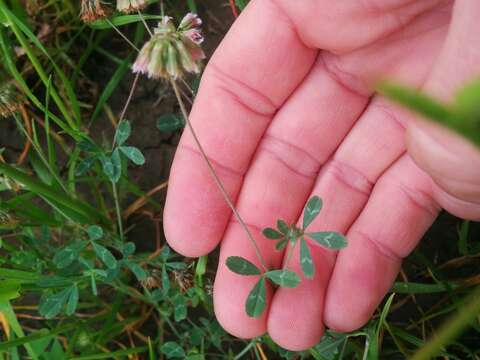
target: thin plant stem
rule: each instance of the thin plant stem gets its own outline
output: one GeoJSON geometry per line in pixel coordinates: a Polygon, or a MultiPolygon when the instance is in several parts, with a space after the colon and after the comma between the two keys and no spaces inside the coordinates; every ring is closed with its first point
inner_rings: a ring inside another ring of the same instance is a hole
{"type": "Polygon", "coordinates": [[[112,190],[115,206],[117,220],[119,236],[120,236],[120,240],[123,242],[124,238],[123,229],[123,224],[122,220],[120,204],[119,200],[118,191],[116,183],[112,180],[112,190]]]}
{"type": "MultiPolygon", "coordinates": [[[[122,215],[119,200],[118,191],[116,183],[112,180],[112,191],[114,199],[117,220],[118,228],[119,235],[122,242],[124,240],[123,227],[122,215]]],[[[127,99],[120,115],[119,123],[123,120],[129,105],[133,97],[134,92],[139,78],[139,73],[137,73],[134,79],[127,99]]],[[[117,131],[115,131],[114,138],[112,142],[112,151],[114,150],[117,139],[117,131]]]]}
{"type": "Polygon", "coordinates": [[[140,74],[141,73],[137,72],[134,79],[130,90],[129,95],[126,102],[124,107],[122,110],[120,117],[120,121],[123,120],[127,109],[133,97],[134,92],[136,88],[140,74]]]}
{"type": "Polygon", "coordinates": [[[160,12],[162,17],[166,16],[164,14],[164,4],[163,0],[160,0],[160,12]]]}
{"type": "Polygon", "coordinates": [[[298,237],[293,244],[292,246],[292,240],[289,241],[288,250],[286,260],[284,264],[283,269],[287,269],[294,252],[294,250],[296,246],[299,241],[298,237]]]}
{"type": "Polygon", "coordinates": [[[242,358],[245,355],[254,347],[256,343],[256,339],[252,339],[249,344],[241,351],[235,356],[234,360],[238,360],[242,358]]]}
{"type": "MultiPolygon", "coordinates": [[[[133,97],[134,92],[135,92],[139,77],[140,73],[137,72],[133,81],[132,84],[128,97],[123,108],[119,118],[119,123],[124,119],[126,112],[130,104],[133,97]]],[[[114,148],[117,138],[117,132],[115,132],[114,138],[112,144],[112,152],[114,148]]]]}
{"type": "Polygon", "coordinates": [[[180,78],[181,81],[184,85],[189,91],[192,95],[194,95],[194,91],[193,90],[188,83],[189,82],[187,82],[182,78],[180,78]]]}
{"type": "Polygon", "coordinates": [[[205,152],[189,119],[187,112],[177,85],[174,79],[169,79],[179,104],[182,114],[189,129],[200,152],[202,157],[207,165],[209,171],[219,189],[227,204],[243,229],[253,246],[260,263],[266,272],[268,268],[258,245],[246,224],[236,209],[231,198],[217,174],[205,152]]]}
{"type": "Polygon", "coordinates": [[[125,40],[128,44],[138,52],[140,52],[140,51],[137,46],[130,41],[127,36],[126,36],[107,18],[105,18],[106,22],[125,40]]]}
{"type": "Polygon", "coordinates": [[[151,37],[153,37],[153,34],[150,29],[143,16],[143,15],[140,10],[138,10],[138,14],[143,24],[150,36],[151,37]]]}

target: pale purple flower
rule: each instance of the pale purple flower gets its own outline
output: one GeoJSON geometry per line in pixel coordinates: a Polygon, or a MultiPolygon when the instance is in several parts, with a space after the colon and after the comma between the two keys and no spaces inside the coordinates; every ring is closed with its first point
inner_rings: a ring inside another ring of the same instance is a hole
{"type": "Polygon", "coordinates": [[[143,46],[133,66],[133,72],[145,74],[151,78],[178,78],[183,76],[187,73],[199,73],[201,69],[201,60],[206,57],[200,45],[203,41],[203,37],[199,28],[201,21],[196,14],[187,14],[182,21],[181,25],[176,29],[173,23],[172,18],[167,16],[163,17],[154,30],[153,36],[143,46]]]}
{"type": "Polygon", "coordinates": [[[182,20],[179,26],[179,30],[188,30],[192,28],[197,28],[202,25],[202,21],[197,14],[191,13],[187,13],[182,20]]]}
{"type": "Polygon", "coordinates": [[[184,32],[185,37],[186,36],[193,42],[198,45],[200,45],[204,40],[204,38],[200,30],[198,29],[191,29],[184,32]]]}

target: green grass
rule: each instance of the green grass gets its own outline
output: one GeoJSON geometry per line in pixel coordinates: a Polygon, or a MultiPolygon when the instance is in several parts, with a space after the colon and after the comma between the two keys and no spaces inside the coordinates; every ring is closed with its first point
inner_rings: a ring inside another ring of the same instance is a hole
{"type": "MultiPolygon", "coordinates": [[[[112,28],[112,22],[139,48],[148,35],[139,14],[119,15],[87,25],[80,22],[78,2],[70,0],[28,1],[0,0],[0,18],[5,26],[0,27],[1,81],[15,85],[22,102],[19,110],[0,120],[1,129],[17,128],[11,135],[30,145],[28,155],[20,161],[18,152],[0,147],[0,345],[0,359],[157,359],[186,358],[191,360],[210,359],[347,359],[406,358],[418,352],[417,358],[428,358],[434,353],[450,359],[477,359],[480,355],[478,313],[479,253],[478,224],[443,218],[436,225],[424,243],[405,261],[403,274],[393,286],[391,293],[365,328],[349,334],[327,333],[319,344],[305,352],[293,353],[281,349],[266,336],[248,341],[236,339],[226,334],[215,320],[211,295],[215,255],[193,261],[177,255],[165,245],[158,221],[163,205],[163,189],[152,191],[130,175],[132,167],[142,163],[142,156],[128,144],[130,135],[138,131],[134,123],[131,128],[118,117],[128,98],[118,107],[119,87],[131,85],[130,67],[137,53],[112,28]],[[149,222],[157,230],[136,244],[128,236],[149,222]],[[94,69],[97,62],[107,63],[111,71],[100,75],[94,69]],[[38,37],[40,30],[45,23],[50,27],[48,36],[38,37]],[[134,202],[133,214],[127,222],[123,214],[134,202]],[[93,86],[99,90],[93,95],[89,92],[93,86]],[[437,241],[439,231],[445,241],[437,241]]],[[[423,113],[437,117],[462,133],[472,133],[459,125],[457,117],[466,114],[474,85],[465,96],[464,107],[453,110],[394,86],[385,86],[385,92],[423,113]]],[[[217,11],[199,0],[165,1],[165,11],[178,17],[189,11],[217,11]]],[[[186,123],[177,115],[167,111],[151,123],[151,131],[178,131],[186,123]]],[[[143,15],[145,19],[158,19],[159,5],[152,1],[152,6],[143,15]]],[[[240,11],[247,1],[236,1],[240,11]]],[[[168,99],[174,99],[173,89],[168,89],[168,99]]],[[[147,162],[142,169],[155,166],[147,162]]],[[[158,185],[168,179],[158,178],[158,185]]]]}

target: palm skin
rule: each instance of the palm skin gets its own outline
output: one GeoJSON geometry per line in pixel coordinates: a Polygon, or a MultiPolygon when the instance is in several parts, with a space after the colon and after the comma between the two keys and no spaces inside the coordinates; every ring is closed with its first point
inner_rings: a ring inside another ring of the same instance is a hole
{"type": "MultiPolygon", "coordinates": [[[[253,248],[222,197],[197,149],[189,130],[183,134],[172,168],[164,218],[165,234],[170,245],[181,254],[193,257],[207,254],[221,242],[220,260],[214,287],[215,313],[221,325],[236,337],[251,338],[267,332],[279,345],[294,351],[314,346],[323,333],[325,325],[339,331],[350,331],[364,325],[395,279],[403,258],[411,252],[442,208],[465,218],[480,219],[480,154],[473,146],[456,135],[418,119],[375,94],[372,85],[379,77],[393,78],[444,99],[449,99],[454,91],[469,78],[480,73],[480,50],[474,40],[480,29],[477,19],[480,3],[468,0],[447,1],[437,0],[342,1],[332,0],[252,0],[226,36],[207,66],[190,118],[215,169],[257,241],[268,264],[273,267],[281,267],[285,255],[275,250],[274,243],[262,237],[261,229],[274,225],[278,218],[296,223],[308,198],[316,194],[324,200],[324,210],[311,226],[311,231],[334,230],[347,234],[349,246],[338,253],[311,246],[317,272],[313,280],[306,279],[295,289],[268,289],[269,309],[259,318],[248,318],[244,308],[245,298],[257,279],[237,276],[225,267],[227,256],[242,256],[260,265],[253,248]]],[[[301,273],[298,250],[289,265],[292,270],[301,273]]]]}

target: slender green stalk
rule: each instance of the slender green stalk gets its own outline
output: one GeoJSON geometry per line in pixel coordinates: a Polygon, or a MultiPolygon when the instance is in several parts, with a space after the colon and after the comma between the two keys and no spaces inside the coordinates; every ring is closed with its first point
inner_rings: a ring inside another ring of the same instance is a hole
{"type": "Polygon", "coordinates": [[[55,162],[56,157],[54,149],[54,145],[52,142],[50,131],[50,119],[48,110],[49,108],[49,104],[51,85],[51,81],[52,79],[50,75],[47,86],[45,98],[45,106],[47,111],[44,112],[45,136],[47,144],[47,152],[48,162],[51,168],[56,172],[57,171],[56,164],[56,160],[55,162]]]}
{"type": "MultiPolygon", "coordinates": [[[[112,190],[114,199],[118,228],[119,235],[122,242],[124,239],[123,228],[123,224],[121,211],[117,187],[115,182],[112,180],[112,190]]],[[[119,120],[119,124],[124,118],[125,114],[132,99],[139,77],[139,73],[137,73],[132,84],[129,95],[125,104],[123,108],[119,120]]],[[[117,132],[115,132],[114,138],[112,142],[112,151],[114,150],[117,139],[117,132]]]]}
{"type": "Polygon", "coordinates": [[[153,34],[150,29],[142,13],[138,10],[138,14],[141,20],[144,25],[144,26],[151,37],[153,36],[153,34]]]}
{"type": "Polygon", "coordinates": [[[449,344],[465,330],[472,321],[476,321],[475,317],[480,313],[480,285],[468,298],[464,306],[459,307],[459,310],[456,315],[441,328],[436,335],[431,338],[411,359],[414,360],[424,360],[433,358],[440,353],[445,346],[449,344]]]}
{"type": "MultiPolygon", "coordinates": [[[[17,338],[21,338],[26,337],[19,322],[12,308],[10,303],[7,301],[3,301],[5,302],[0,302],[0,312],[3,313],[8,322],[9,325],[17,337],[17,338]]],[[[31,358],[35,360],[39,359],[39,358],[35,351],[29,343],[23,343],[24,347],[31,358]]]]}
{"type": "Polygon", "coordinates": [[[112,190],[115,206],[117,221],[119,235],[122,242],[123,242],[124,238],[123,229],[123,223],[121,214],[121,210],[119,201],[118,190],[115,182],[113,180],[112,183],[112,190]]]}
{"type": "Polygon", "coordinates": [[[255,339],[254,339],[249,342],[249,343],[244,349],[235,356],[234,360],[238,360],[240,359],[250,351],[256,344],[257,340],[255,339]]]}
{"type": "Polygon", "coordinates": [[[138,52],[140,51],[137,46],[130,41],[127,36],[122,33],[108,18],[105,18],[106,22],[125,40],[130,46],[138,52]]]}
{"type": "MultiPolygon", "coordinates": [[[[135,77],[132,84],[128,97],[120,115],[119,119],[119,123],[124,120],[126,112],[130,104],[133,97],[134,92],[135,92],[139,77],[140,73],[136,73],[135,77]]],[[[115,132],[114,138],[112,142],[112,146],[111,151],[113,151],[117,140],[117,132],[115,132]]]]}
{"type": "Polygon", "coordinates": [[[219,189],[227,204],[243,229],[254,248],[257,256],[264,270],[267,271],[268,269],[267,265],[262,255],[259,247],[248,227],[236,209],[230,196],[226,190],[222,182],[216,173],[211,162],[205,152],[190,121],[180,93],[175,80],[170,78],[170,81],[181,110],[182,114],[187,125],[201,154],[202,157],[207,165],[209,171],[219,189]]]}
{"type": "Polygon", "coordinates": [[[299,239],[297,239],[293,242],[293,246],[291,240],[289,241],[287,257],[283,267],[283,269],[288,269],[288,266],[290,262],[294,252],[294,250],[296,246],[299,241],[299,239]]]}

